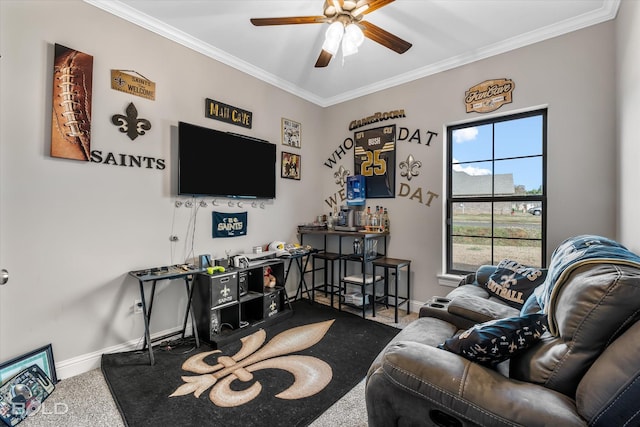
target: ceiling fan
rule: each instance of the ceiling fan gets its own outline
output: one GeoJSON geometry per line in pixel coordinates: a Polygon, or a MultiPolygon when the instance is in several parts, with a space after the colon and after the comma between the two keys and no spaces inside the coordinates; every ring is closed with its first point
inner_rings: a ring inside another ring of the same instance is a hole
{"type": "Polygon", "coordinates": [[[323,15],[311,16],[260,18],[250,18],[251,23],[256,26],[286,25],[299,24],[326,23],[330,24],[327,30],[322,50],[316,62],[315,67],[326,67],[342,43],[343,57],[357,52],[357,48],[366,37],[400,54],[405,52],[413,45],[406,41],[367,21],[363,20],[363,16],[393,2],[395,0],[325,0],[324,4],[323,15]]]}

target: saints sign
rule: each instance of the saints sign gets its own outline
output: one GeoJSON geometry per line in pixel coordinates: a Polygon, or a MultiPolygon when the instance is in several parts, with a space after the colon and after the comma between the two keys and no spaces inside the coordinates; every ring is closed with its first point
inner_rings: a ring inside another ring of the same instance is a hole
{"type": "Polygon", "coordinates": [[[395,149],[396,129],[396,125],[392,125],[356,132],[354,135],[355,146],[354,161],[354,169],[356,174],[364,175],[366,182],[366,198],[391,198],[395,197],[395,149]]]}

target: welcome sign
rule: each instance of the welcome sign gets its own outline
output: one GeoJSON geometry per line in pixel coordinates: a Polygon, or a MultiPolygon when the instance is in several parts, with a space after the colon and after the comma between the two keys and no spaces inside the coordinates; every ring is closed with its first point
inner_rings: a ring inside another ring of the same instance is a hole
{"type": "Polygon", "coordinates": [[[155,100],[156,88],[156,83],[147,79],[138,73],[138,77],[127,73],[128,70],[115,70],[111,69],[111,88],[125,93],[137,96],[151,100],[155,100]]]}

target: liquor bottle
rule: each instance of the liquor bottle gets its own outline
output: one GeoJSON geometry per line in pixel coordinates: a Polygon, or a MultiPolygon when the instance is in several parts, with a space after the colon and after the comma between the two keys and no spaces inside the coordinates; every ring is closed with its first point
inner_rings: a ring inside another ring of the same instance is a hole
{"type": "Polygon", "coordinates": [[[344,226],[345,224],[344,216],[343,215],[342,210],[339,210],[337,216],[336,224],[340,226],[344,226]]]}
{"type": "Polygon", "coordinates": [[[334,213],[330,212],[327,221],[327,229],[330,231],[334,229],[334,219],[333,214],[334,213]]]}
{"type": "Polygon", "coordinates": [[[366,218],[366,227],[371,227],[372,225],[372,220],[370,207],[368,205],[367,209],[366,218]]]}
{"type": "Polygon", "coordinates": [[[377,209],[378,211],[378,206],[376,206],[376,207],[372,214],[371,215],[371,225],[374,229],[378,227],[379,227],[379,219],[377,209]]]}
{"type": "Polygon", "coordinates": [[[379,231],[381,232],[385,232],[385,227],[383,213],[383,207],[381,206],[380,205],[378,209],[379,225],[379,231]]]}
{"type": "Polygon", "coordinates": [[[385,208],[383,214],[383,219],[384,227],[386,232],[390,232],[390,220],[387,208],[385,208]]]}

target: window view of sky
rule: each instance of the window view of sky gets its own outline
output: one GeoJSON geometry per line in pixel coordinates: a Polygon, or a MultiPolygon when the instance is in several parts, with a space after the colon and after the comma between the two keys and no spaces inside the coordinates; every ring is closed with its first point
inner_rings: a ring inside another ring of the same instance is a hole
{"type": "Polygon", "coordinates": [[[512,174],[514,185],[523,185],[527,191],[538,189],[542,184],[542,116],[533,116],[520,119],[458,129],[453,132],[453,162],[455,171],[462,171],[470,175],[490,175],[492,171],[491,159],[495,158],[494,168],[496,174],[512,174]]]}

